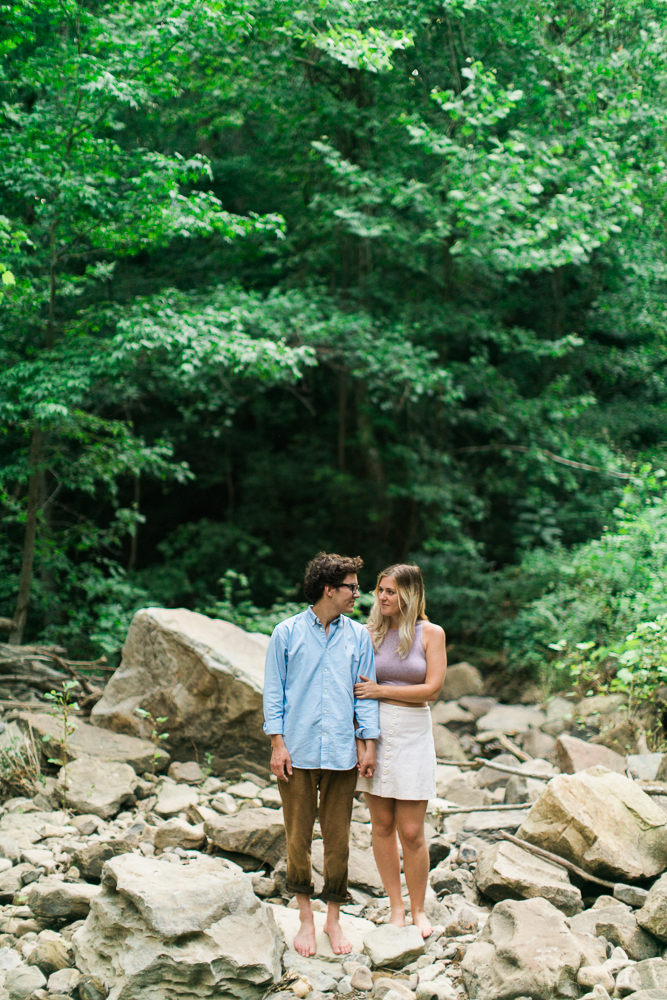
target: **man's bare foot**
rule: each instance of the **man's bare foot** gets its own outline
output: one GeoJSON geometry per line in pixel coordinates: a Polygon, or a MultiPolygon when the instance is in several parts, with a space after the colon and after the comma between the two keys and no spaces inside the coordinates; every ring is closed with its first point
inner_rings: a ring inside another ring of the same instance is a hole
{"type": "Polygon", "coordinates": [[[433,932],[433,928],[424,911],[413,913],[412,920],[413,924],[419,928],[423,938],[429,937],[433,932]]]}
{"type": "Polygon", "coordinates": [[[392,907],[389,922],[392,925],[399,927],[405,927],[405,910],[403,906],[399,908],[392,907]]]}
{"type": "Polygon", "coordinates": [[[334,954],[349,954],[352,950],[352,943],[348,941],[343,932],[339,922],[331,917],[327,917],[323,930],[328,935],[334,954]]]}
{"type": "Polygon", "coordinates": [[[314,956],[316,953],[316,939],[314,922],[312,917],[309,919],[302,919],[299,931],[294,939],[294,949],[301,955],[305,957],[314,956]]]}

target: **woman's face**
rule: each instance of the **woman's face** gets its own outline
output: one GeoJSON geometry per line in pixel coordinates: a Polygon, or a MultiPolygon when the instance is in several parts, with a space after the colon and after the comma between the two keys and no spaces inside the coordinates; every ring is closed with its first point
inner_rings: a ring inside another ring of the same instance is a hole
{"type": "Polygon", "coordinates": [[[395,581],[393,577],[386,576],[381,578],[377,591],[378,599],[381,611],[384,616],[389,617],[399,616],[399,599],[395,581]]]}

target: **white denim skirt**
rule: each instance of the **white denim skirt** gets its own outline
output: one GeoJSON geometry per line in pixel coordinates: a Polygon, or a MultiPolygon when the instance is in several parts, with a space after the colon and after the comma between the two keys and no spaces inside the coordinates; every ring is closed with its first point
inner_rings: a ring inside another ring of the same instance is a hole
{"type": "Polygon", "coordinates": [[[358,777],[355,789],[384,797],[406,800],[429,800],[435,798],[436,757],[432,729],[431,712],[429,707],[413,707],[392,705],[380,702],[379,709],[380,738],[376,741],[377,753],[377,768],[372,778],[358,777]]]}

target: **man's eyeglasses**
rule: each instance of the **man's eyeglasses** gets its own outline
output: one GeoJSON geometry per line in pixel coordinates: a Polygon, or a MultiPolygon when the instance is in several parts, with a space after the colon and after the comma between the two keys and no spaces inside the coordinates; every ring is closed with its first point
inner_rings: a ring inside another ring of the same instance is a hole
{"type": "Polygon", "coordinates": [[[349,590],[353,594],[360,594],[360,589],[358,585],[354,584],[344,583],[339,585],[338,589],[343,587],[349,590]]]}

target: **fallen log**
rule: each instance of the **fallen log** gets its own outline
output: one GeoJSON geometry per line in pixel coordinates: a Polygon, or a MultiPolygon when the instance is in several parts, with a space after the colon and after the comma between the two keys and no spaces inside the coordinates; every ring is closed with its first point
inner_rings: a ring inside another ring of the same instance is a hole
{"type": "Polygon", "coordinates": [[[466,813],[503,811],[518,810],[526,810],[530,809],[533,803],[518,803],[514,804],[498,803],[487,805],[461,807],[443,808],[438,810],[443,816],[466,813]]]}
{"type": "Polygon", "coordinates": [[[535,772],[524,771],[518,768],[477,757],[474,761],[481,766],[485,766],[502,772],[529,778],[533,778],[545,781],[548,781],[556,775],[553,774],[547,775],[535,772]]]}

